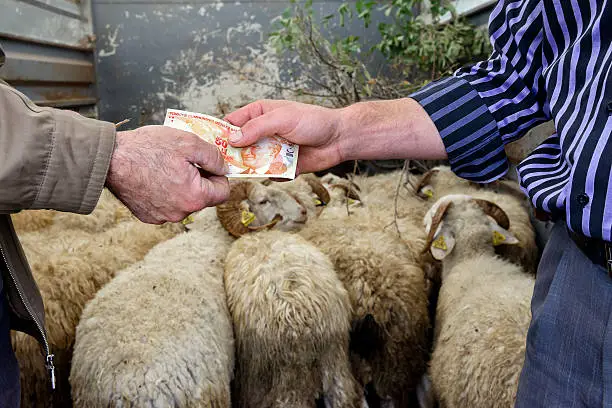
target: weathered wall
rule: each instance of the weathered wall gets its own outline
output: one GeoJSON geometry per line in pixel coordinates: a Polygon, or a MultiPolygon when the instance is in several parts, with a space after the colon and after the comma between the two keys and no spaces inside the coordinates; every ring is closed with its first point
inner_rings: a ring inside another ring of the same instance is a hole
{"type": "Polygon", "coordinates": [[[95,74],[93,57],[91,9],[89,0],[74,1],[62,0],[0,0],[0,43],[6,53],[6,63],[0,70],[0,76],[40,105],[73,109],[90,116],[95,116],[95,105],[97,101],[95,85],[95,74]]]}
{"type": "MultiPolygon", "coordinates": [[[[288,1],[269,0],[261,1],[253,0],[229,2],[225,1],[120,0],[96,0],[93,4],[95,29],[98,37],[97,52],[98,75],[101,98],[100,112],[103,119],[114,121],[131,118],[133,122],[129,125],[161,123],[167,108],[178,108],[219,115],[218,103],[227,103],[233,106],[260,98],[290,96],[287,92],[246,79],[249,73],[257,73],[257,77],[267,83],[286,80],[291,67],[283,66],[273,50],[267,49],[264,44],[268,34],[272,29],[271,20],[282,13],[288,5],[288,1]]],[[[336,10],[341,1],[315,2],[314,9],[322,15],[329,14],[336,10]]],[[[360,35],[360,27],[356,24],[355,34],[360,35]]]]}

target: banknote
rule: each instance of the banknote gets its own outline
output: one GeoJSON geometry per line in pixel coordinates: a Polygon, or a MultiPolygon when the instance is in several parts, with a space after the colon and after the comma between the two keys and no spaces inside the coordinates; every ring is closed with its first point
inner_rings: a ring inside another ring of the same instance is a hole
{"type": "Polygon", "coordinates": [[[295,177],[299,146],[277,136],[272,136],[262,139],[250,146],[242,148],[231,147],[228,142],[230,134],[234,132],[241,132],[240,128],[218,118],[203,114],[172,109],[167,109],[164,125],[170,127],[194,133],[205,141],[216,146],[221,153],[229,167],[228,178],[265,178],[269,177],[285,179],[294,179],[295,177]]]}

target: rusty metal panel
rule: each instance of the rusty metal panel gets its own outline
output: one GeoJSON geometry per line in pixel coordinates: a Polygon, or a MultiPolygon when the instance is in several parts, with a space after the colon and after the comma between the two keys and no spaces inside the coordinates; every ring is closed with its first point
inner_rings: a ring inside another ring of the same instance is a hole
{"type": "Polygon", "coordinates": [[[89,116],[97,116],[96,76],[94,60],[93,29],[91,18],[91,6],[89,0],[0,0],[0,7],[3,11],[0,15],[0,43],[6,54],[6,60],[4,66],[0,68],[0,77],[32,99],[38,105],[72,109],[89,116]]]}

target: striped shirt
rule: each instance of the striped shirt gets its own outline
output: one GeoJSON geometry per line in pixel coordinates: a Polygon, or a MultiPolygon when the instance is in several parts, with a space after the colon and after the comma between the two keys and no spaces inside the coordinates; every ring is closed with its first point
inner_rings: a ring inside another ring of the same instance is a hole
{"type": "Polygon", "coordinates": [[[481,183],[494,181],[507,173],[509,166],[503,146],[521,137],[532,127],[552,118],[557,132],[532,152],[518,167],[519,183],[536,208],[566,219],[570,230],[592,237],[612,241],[612,83],[612,0],[499,0],[490,17],[489,31],[494,51],[489,60],[457,70],[453,75],[430,84],[411,96],[421,104],[434,121],[446,147],[451,167],[458,176],[481,183]]]}

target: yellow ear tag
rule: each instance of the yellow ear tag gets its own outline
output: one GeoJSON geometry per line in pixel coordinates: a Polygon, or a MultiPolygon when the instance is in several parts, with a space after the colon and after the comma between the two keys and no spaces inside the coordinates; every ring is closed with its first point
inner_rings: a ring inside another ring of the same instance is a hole
{"type": "Polygon", "coordinates": [[[351,205],[355,203],[355,200],[350,198],[348,198],[348,204],[349,204],[351,205]]]}
{"type": "Polygon", "coordinates": [[[316,198],[314,200],[316,206],[318,206],[322,205],[322,201],[320,199],[316,198]]]}
{"type": "Polygon", "coordinates": [[[192,215],[188,215],[186,218],[181,221],[181,222],[183,225],[187,225],[193,223],[194,221],[192,215]]]}
{"type": "Polygon", "coordinates": [[[251,224],[255,219],[255,214],[251,212],[244,210],[243,210],[241,214],[241,223],[245,226],[247,226],[251,224]]]}
{"type": "Polygon", "coordinates": [[[434,193],[432,188],[430,187],[424,187],[421,191],[426,197],[431,198],[434,196],[434,193]]]}
{"type": "Polygon", "coordinates": [[[443,235],[442,235],[433,241],[432,246],[432,247],[446,251],[448,249],[446,244],[445,239],[443,235]]]}
{"type": "Polygon", "coordinates": [[[501,244],[505,242],[506,240],[506,236],[501,233],[497,231],[493,231],[493,245],[496,246],[501,244]]]}

